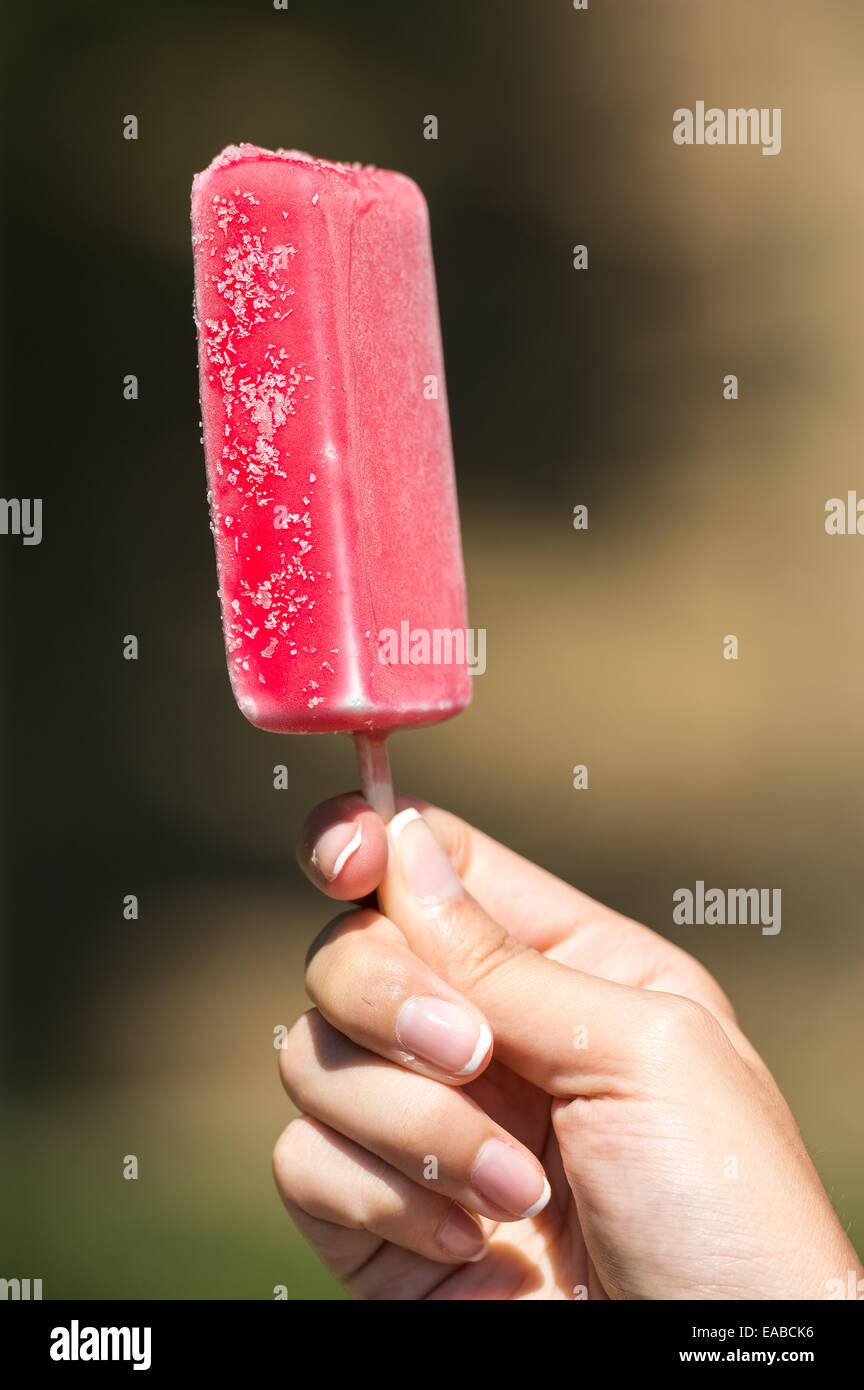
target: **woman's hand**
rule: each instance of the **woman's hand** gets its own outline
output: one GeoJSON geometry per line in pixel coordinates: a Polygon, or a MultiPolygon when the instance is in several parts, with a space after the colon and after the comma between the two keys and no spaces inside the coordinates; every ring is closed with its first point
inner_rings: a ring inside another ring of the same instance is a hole
{"type": "Polygon", "coordinates": [[[284,1085],[303,1115],[284,1130],[274,1154],[276,1180],[286,1205],[309,1242],[356,1297],[368,1299],[820,1299],[859,1265],[806,1152],[796,1124],[772,1077],[740,1030],[722,990],[698,963],[661,937],[601,906],[442,810],[406,801],[388,830],[358,794],[319,806],[305,826],[298,858],[313,882],[334,899],[361,900],[377,889],[379,907],[352,910],[327,926],[310,949],[307,986],[316,1007],[296,1022],[280,1055],[284,1085]]]}

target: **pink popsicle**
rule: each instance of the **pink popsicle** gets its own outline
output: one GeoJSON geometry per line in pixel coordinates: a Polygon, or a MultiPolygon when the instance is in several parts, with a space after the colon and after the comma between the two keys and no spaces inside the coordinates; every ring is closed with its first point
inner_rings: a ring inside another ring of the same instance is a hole
{"type": "Polygon", "coordinates": [[[237,704],[251,722],[272,732],[369,732],[374,740],[392,729],[435,723],[460,711],[470,699],[470,677],[464,652],[465,592],[437,304],[426,204],[416,184],[398,173],[320,161],[303,154],[242,145],[225,149],[193,183],[192,216],[201,403],[211,516],[229,672],[237,704]]]}

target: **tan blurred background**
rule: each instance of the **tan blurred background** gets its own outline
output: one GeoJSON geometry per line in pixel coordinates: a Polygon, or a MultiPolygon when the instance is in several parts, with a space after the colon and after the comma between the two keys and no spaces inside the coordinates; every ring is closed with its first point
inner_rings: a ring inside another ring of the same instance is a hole
{"type": "Polygon", "coordinates": [[[268,1298],[283,1283],[293,1299],[342,1296],[283,1216],[268,1172],[272,1142],[291,1113],[277,1081],[273,1030],[303,1010],[303,953],[331,912],[295,869],[291,844],[309,807],[357,781],[345,738],[282,739],[253,730],[234,709],[224,669],[198,428],[188,215],[190,177],[225,144],[245,140],[400,168],[420,181],[431,207],[473,624],[488,629],[488,664],[469,712],[447,726],[395,738],[391,755],[399,788],[441,802],[588,891],[686,946],[716,973],[791,1101],[826,1185],[860,1248],[864,1220],[861,883],[864,538],[825,535],[825,500],[864,488],[862,465],[864,10],[857,0],[595,1],[581,14],[565,0],[334,4],[157,3],[133,7],[75,1],[16,10],[7,67],[8,426],[4,495],[45,497],[45,541],[34,549],[3,538],[7,755],[11,759],[8,1101],[13,1120],[2,1273],[43,1278],[45,1298],[268,1298]],[[783,932],[770,938],[754,927],[673,927],[671,893],[700,879],[712,887],[782,887],[783,932]],[[783,153],[673,145],[672,111],[706,104],[782,108],[783,153]],[[140,921],[122,920],[123,894],[140,895],[140,921]],[[140,375],[140,401],[121,400],[125,373],[140,375]],[[573,243],[589,245],[589,272],[571,269],[573,243]],[[140,636],[139,662],[120,659],[124,634],[140,636]],[[740,375],[740,401],[722,400],[724,374],[740,375]],[[571,529],[574,504],[590,506],[588,533],[571,529]],[[571,789],[575,763],[588,764],[590,791],[571,789]],[[272,790],[273,764],[289,766],[290,790],[272,790]],[[740,661],[721,659],[725,634],[740,637],[740,661]],[[139,1181],[122,1180],[123,1155],[139,1156],[139,1181]],[[138,143],[121,139],[126,113],[140,118],[138,143]],[[439,116],[438,142],[421,138],[425,114],[439,116]]]}

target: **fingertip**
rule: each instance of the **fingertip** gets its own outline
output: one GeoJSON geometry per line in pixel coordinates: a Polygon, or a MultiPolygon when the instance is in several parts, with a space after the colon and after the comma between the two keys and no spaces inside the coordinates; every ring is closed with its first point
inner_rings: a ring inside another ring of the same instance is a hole
{"type": "Polygon", "coordinates": [[[332,799],[315,808],[305,823],[298,842],[297,857],[300,867],[313,884],[330,897],[342,901],[357,900],[373,892],[383,876],[387,862],[387,840],[383,823],[358,792],[332,799]]]}

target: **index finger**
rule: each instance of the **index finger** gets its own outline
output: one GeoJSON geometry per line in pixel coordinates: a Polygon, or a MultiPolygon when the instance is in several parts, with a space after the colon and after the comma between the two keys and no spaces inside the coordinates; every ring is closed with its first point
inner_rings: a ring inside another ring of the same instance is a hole
{"type": "MultiPolygon", "coordinates": [[[[419,798],[397,796],[397,810],[412,808],[420,811],[447,854],[469,894],[514,935],[537,950],[546,951],[568,938],[577,926],[601,922],[612,928],[633,927],[631,922],[480,831],[462,819],[419,798]]],[[[322,892],[339,901],[362,901],[376,890],[386,871],[388,855],[386,827],[359,792],[350,792],[320,804],[311,812],[301,832],[296,853],[301,869],[322,892]]]]}

